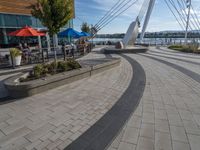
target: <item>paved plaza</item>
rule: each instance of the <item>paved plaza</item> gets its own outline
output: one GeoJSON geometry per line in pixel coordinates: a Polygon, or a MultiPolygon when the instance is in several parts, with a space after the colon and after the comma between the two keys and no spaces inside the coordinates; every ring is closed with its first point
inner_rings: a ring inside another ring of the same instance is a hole
{"type": "Polygon", "coordinates": [[[200,78],[200,68],[198,64],[200,64],[200,56],[178,53],[168,50],[158,50],[152,49],[147,54],[135,55],[132,54],[128,56],[138,61],[144,68],[146,75],[146,85],[144,93],[139,105],[127,123],[108,149],[109,150],[191,150],[199,150],[200,148],[200,83],[198,79],[200,78]],[[182,70],[165,64],[162,60],[166,61],[184,68],[191,74],[190,76],[186,75],[182,70]]]}
{"type": "MultiPolygon", "coordinates": [[[[61,150],[68,147],[72,143],[76,141],[79,137],[94,125],[101,118],[107,114],[108,112],[131,86],[132,80],[135,76],[135,70],[127,59],[136,61],[141,65],[146,75],[146,80],[144,92],[139,104],[133,112],[127,122],[122,127],[122,129],[113,140],[107,148],[109,150],[200,150],[200,59],[200,55],[186,54],[173,51],[163,48],[157,49],[152,47],[150,51],[144,54],[124,54],[124,56],[116,55],[111,55],[114,57],[120,57],[122,61],[120,66],[93,76],[34,96],[9,103],[0,105],[0,149],[5,150],[61,150]]],[[[81,59],[95,59],[107,57],[111,57],[103,54],[99,53],[99,49],[95,49],[94,51],[81,59]]],[[[1,80],[5,79],[9,75],[2,75],[1,80]]],[[[6,94],[6,91],[1,90],[0,95],[6,94]]],[[[1,89],[4,89],[1,84],[1,89]]]]}

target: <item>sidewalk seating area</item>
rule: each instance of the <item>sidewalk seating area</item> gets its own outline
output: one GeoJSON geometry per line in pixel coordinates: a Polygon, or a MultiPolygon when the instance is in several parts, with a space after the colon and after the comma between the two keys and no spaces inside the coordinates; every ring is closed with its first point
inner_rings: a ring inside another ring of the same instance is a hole
{"type": "MultiPolygon", "coordinates": [[[[39,63],[46,62],[50,61],[50,59],[54,58],[54,49],[52,46],[49,51],[47,48],[40,49],[35,47],[30,47],[30,48],[22,50],[22,59],[21,64],[22,66],[27,65],[39,63]]],[[[66,57],[79,57],[84,55],[90,52],[92,48],[93,47],[89,44],[78,44],[76,47],[76,49],[74,51],[72,45],[65,45],[64,49],[60,46],[56,49],[56,53],[58,57],[58,58],[62,58],[64,54],[64,51],[65,49],[66,57]]],[[[10,54],[9,49],[0,49],[0,69],[5,68],[9,68],[11,65],[10,61],[9,63],[9,58],[10,54]]]]}

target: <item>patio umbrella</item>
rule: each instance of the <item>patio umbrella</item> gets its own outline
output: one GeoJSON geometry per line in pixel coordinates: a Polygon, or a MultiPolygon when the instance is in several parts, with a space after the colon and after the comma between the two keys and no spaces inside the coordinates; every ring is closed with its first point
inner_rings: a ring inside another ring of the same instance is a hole
{"type": "Polygon", "coordinates": [[[37,36],[38,38],[40,48],[41,46],[41,40],[40,36],[45,36],[46,34],[42,32],[37,31],[37,30],[32,28],[28,26],[26,26],[22,28],[13,32],[12,32],[7,35],[11,36],[26,37],[32,37],[37,36]]]}
{"type": "MultiPolygon", "coordinates": [[[[28,26],[26,26],[20,29],[15,31],[8,34],[10,36],[12,36],[25,37],[23,38],[28,37],[32,37],[37,36],[38,38],[39,44],[39,48],[41,48],[41,40],[40,36],[44,36],[47,34],[37,31],[37,30],[32,28],[28,26]]],[[[43,51],[42,49],[42,53],[43,55],[43,51]]]]}
{"type": "Polygon", "coordinates": [[[15,36],[24,37],[39,36],[45,36],[45,33],[38,32],[38,31],[28,26],[26,26],[20,29],[15,31],[8,34],[10,36],[15,36]]]}
{"type": "Polygon", "coordinates": [[[65,36],[74,38],[78,38],[83,37],[83,36],[84,35],[79,32],[71,28],[67,28],[69,29],[63,31],[58,34],[60,36],[65,36]]]}
{"type": "Polygon", "coordinates": [[[91,34],[86,32],[81,32],[82,35],[86,37],[91,37],[91,34]]]}

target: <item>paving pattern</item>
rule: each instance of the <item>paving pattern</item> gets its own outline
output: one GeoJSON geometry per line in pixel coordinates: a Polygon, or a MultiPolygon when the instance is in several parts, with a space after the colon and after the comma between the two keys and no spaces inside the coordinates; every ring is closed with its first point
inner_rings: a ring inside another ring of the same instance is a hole
{"type": "MultiPolygon", "coordinates": [[[[0,149],[5,150],[38,150],[63,149],[76,139],[89,128],[107,112],[121,96],[127,88],[132,78],[132,69],[130,64],[125,60],[123,60],[120,66],[85,79],[54,89],[47,92],[6,104],[0,106],[0,149]]],[[[98,50],[80,59],[85,59],[104,58],[106,55],[100,54],[99,55],[98,50]]]]}
{"type": "Polygon", "coordinates": [[[200,67],[196,64],[190,63],[186,61],[199,62],[200,55],[193,55],[180,53],[169,50],[157,50],[153,48],[146,54],[136,55],[130,54],[129,56],[138,61],[143,67],[146,73],[146,85],[143,97],[138,107],[122,130],[109,147],[108,150],[200,150],[200,82],[195,79],[194,75],[198,75],[198,79],[200,76],[200,67]],[[176,65],[176,67],[168,64],[170,63],[176,65]],[[190,72],[190,77],[185,73],[190,72]],[[177,60],[176,58],[184,60],[177,60]],[[184,71],[180,70],[184,68],[184,71]]]}
{"type": "MultiPolygon", "coordinates": [[[[185,54],[169,50],[165,48],[157,49],[153,48],[147,54],[127,54],[125,55],[141,64],[146,74],[146,83],[143,96],[137,108],[116,138],[115,138],[107,149],[110,150],[200,150],[200,84],[199,80],[200,72],[200,55],[185,54]]],[[[0,106],[0,149],[5,150],[61,150],[67,147],[108,112],[121,97],[126,90],[130,85],[133,75],[134,70],[129,62],[123,57],[115,55],[122,58],[122,62],[120,66],[88,78],[51,90],[47,92],[0,106]]],[[[106,56],[100,53],[98,48],[94,52],[80,59],[88,59],[103,58],[106,56]]],[[[7,76],[1,76],[2,79],[7,76]]]]}

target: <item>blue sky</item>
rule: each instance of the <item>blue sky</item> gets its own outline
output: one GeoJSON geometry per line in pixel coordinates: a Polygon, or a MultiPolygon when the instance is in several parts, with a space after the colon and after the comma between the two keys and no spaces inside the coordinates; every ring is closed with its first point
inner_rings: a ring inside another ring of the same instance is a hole
{"type": "MultiPolygon", "coordinates": [[[[74,21],[74,25],[75,29],[80,30],[80,27],[83,21],[87,22],[90,24],[96,24],[103,15],[119,0],[75,0],[76,18],[74,21]]],[[[147,30],[152,32],[157,31],[175,30],[179,30],[181,29],[173,16],[169,10],[164,2],[164,0],[156,0],[156,2],[149,24],[147,30]]],[[[117,18],[111,23],[99,32],[102,33],[125,33],[130,23],[134,20],[138,13],[140,9],[143,2],[143,0],[138,0],[138,2],[117,18]]],[[[194,6],[200,19],[200,5],[199,0],[192,0],[193,6],[194,6]]]]}

